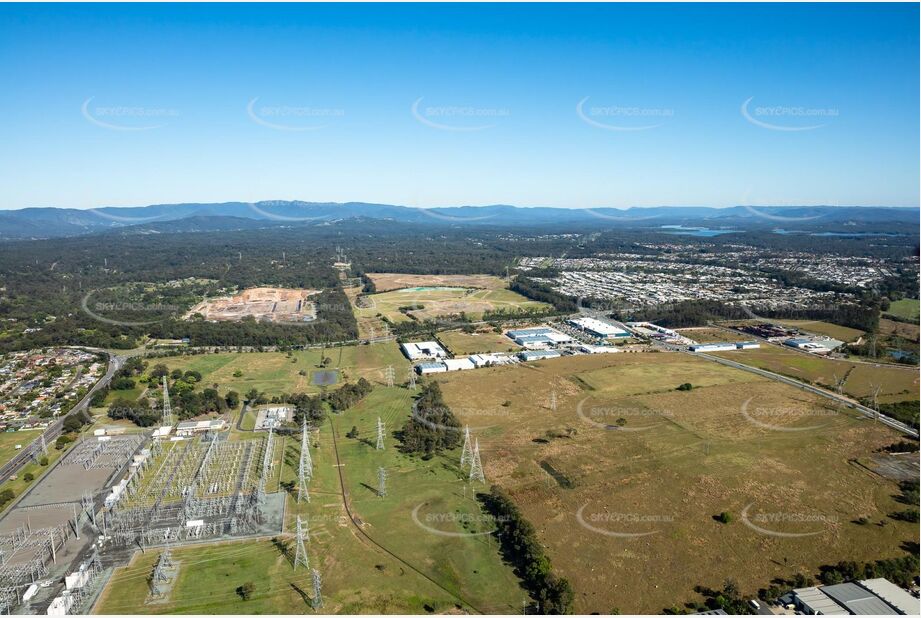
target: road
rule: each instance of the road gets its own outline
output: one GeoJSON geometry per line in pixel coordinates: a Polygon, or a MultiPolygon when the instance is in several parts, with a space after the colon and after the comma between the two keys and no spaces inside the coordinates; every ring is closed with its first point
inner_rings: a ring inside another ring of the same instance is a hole
{"type": "Polygon", "coordinates": [[[0,467],[0,483],[5,482],[32,458],[36,449],[40,448],[41,437],[43,435],[48,446],[61,434],[64,419],[85,410],[95,392],[109,383],[114,375],[121,367],[125,359],[119,356],[114,355],[107,351],[96,348],[80,348],[96,353],[107,354],[109,358],[107,371],[76,405],[65,415],[58,418],[47,427],[44,432],[28,445],[24,447],[9,461],[0,467]]]}
{"type": "MultiPolygon", "coordinates": [[[[778,374],[762,369],[743,364],[729,359],[718,357],[703,353],[680,350],[686,354],[719,363],[723,365],[750,372],[827,398],[846,405],[872,419],[877,419],[877,412],[870,408],[842,395],[778,374]]],[[[895,419],[879,414],[878,421],[898,431],[917,438],[919,434],[915,429],[895,419]]]]}

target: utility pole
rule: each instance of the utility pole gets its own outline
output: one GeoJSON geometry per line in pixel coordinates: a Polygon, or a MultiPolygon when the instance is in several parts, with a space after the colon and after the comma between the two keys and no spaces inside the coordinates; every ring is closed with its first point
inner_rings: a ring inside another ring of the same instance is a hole
{"type": "Polygon", "coordinates": [[[305,545],[305,541],[309,540],[306,522],[302,522],[300,516],[297,516],[296,523],[296,552],[293,567],[295,571],[299,565],[303,565],[304,567],[309,569],[309,560],[305,545]]]}
{"type": "Polygon", "coordinates": [[[386,471],[383,467],[378,467],[378,493],[379,497],[386,497],[386,482],[387,478],[386,471]]]}
{"type": "Polygon", "coordinates": [[[377,435],[376,450],[385,450],[384,442],[385,426],[379,416],[377,422],[377,435]]]}
{"type": "Polygon", "coordinates": [[[485,484],[485,477],[480,458],[478,443],[478,439],[475,439],[474,445],[474,449],[471,463],[471,467],[469,477],[469,481],[478,481],[485,484]]]}
{"type": "Polygon", "coordinates": [[[473,452],[471,442],[469,425],[465,426],[463,447],[460,460],[460,464],[462,469],[471,463],[473,456],[473,452]]]}

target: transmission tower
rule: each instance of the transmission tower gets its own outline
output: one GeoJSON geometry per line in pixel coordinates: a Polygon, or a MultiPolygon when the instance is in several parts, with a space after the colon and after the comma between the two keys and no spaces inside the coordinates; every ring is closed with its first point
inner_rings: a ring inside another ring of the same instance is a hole
{"type": "Polygon", "coordinates": [[[476,439],[474,443],[474,448],[471,463],[471,467],[469,475],[469,481],[478,481],[485,484],[485,477],[480,458],[478,443],[478,439],[476,439]]]}
{"type": "Polygon", "coordinates": [[[378,472],[378,496],[382,497],[386,496],[386,484],[387,476],[386,471],[383,467],[379,467],[378,472]]]}
{"type": "Polygon", "coordinates": [[[161,424],[164,426],[171,426],[174,424],[172,415],[167,382],[167,376],[162,376],[163,398],[163,408],[161,420],[161,424]]]}
{"type": "Polygon", "coordinates": [[[416,375],[415,370],[411,367],[409,370],[409,387],[411,390],[415,390],[417,386],[416,381],[416,375]]]}
{"type": "Polygon", "coordinates": [[[388,387],[394,387],[394,370],[392,364],[386,368],[385,373],[385,378],[387,382],[388,387]]]}
{"type": "Polygon", "coordinates": [[[462,469],[471,463],[473,456],[473,452],[471,443],[469,425],[465,426],[463,447],[460,460],[460,464],[462,469]]]}
{"type": "Polygon", "coordinates": [[[82,501],[82,505],[84,510],[87,514],[94,527],[96,526],[95,510],[92,496],[91,491],[87,490],[83,492],[82,501]]]}
{"type": "Polygon", "coordinates": [[[306,425],[305,419],[302,424],[302,438],[299,465],[298,478],[298,490],[297,501],[300,502],[303,498],[310,502],[308,487],[308,483],[312,477],[312,460],[309,451],[309,436],[306,425]]]}
{"type": "Polygon", "coordinates": [[[298,565],[302,565],[309,570],[309,560],[305,545],[305,541],[309,540],[306,521],[303,523],[299,515],[296,521],[296,550],[294,564],[295,571],[298,565]]]}
{"type": "Polygon", "coordinates": [[[384,442],[385,426],[380,417],[378,417],[377,424],[377,435],[376,450],[385,450],[384,442]]]}
{"type": "Polygon", "coordinates": [[[316,610],[323,607],[322,592],[322,583],[320,574],[316,569],[312,569],[312,579],[314,595],[311,604],[312,608],[316,610]]]}

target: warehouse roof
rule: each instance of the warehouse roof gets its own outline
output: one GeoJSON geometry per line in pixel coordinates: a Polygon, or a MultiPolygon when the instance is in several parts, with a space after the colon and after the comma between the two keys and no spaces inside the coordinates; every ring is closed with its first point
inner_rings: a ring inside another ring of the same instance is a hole
{"type": "Polygon", "coordinates": [[[876,578],[859,581],[860,585],[869,590],[881,598],[898,611],[907,615],[915,615],[919,614],[919,600],[895,584],[884,578],[876,578]]]}
{"type": "Polygon", "coordinates": [[[824,593],[848,609],[853,615],[892,615],[896,614],[894,609],[876,595],[865,588],[853,582],[825,586],[821,589],[824,593]]]}

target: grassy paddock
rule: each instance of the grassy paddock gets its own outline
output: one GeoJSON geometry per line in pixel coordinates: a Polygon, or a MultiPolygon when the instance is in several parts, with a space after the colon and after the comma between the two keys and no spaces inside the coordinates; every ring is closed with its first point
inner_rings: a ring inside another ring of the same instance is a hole
{"type": "Polygon", "coordinates": [[[533,523],[559,574],[571,579],[576,591],[576,612],[658,613],[684,601],[700,600],[693,586],[721,587],[727,578],[736,579],[744,595],[752,595],[776,577],[789,577],[798,571],[813,574],[819,565],[846,559],[859,561],[904,555],[900,544],[918,540],[917,526],[889,519],[886,514],[902,508],[894,499],[896,484],[868,474],[850,462],[898,439],[893,431],[829,406],[824,399],[751,374],[674,353],[571,357],[534,363],[532,367],[500,367],[437,376],[449,404],[479,439],[488,482],[503,486],[533,523]],[[791,538],[761,534],[742,522],[744,512],[754,524],[784,533],[817,533],[810,536],[791,538]],[[733,514],[730,524],[717,523],[713,516],[725,511],[733,514]],[[851,522],[860,517],[887,524],[861,526],[851,522]],[[686,381],[696,385],[691,391],[675,391],[675,385],[686,381]],[[624,419],[623,429],[610,429],[618,418],[624,419]],[[548,402],[555,394],[555,411],[548,402]]]}
{"type": "Polygon", "coordinates": [[[522,349],[515,342],[503,334],[490,331],[468,334],[458,330],[439,333],[438,338],[455,355],[465,355],[490,352],[514,352],[522,349]]]}
{"type": "Polygon", "coordinates": [[[887,313],[899,317],[912,320],[917,322],[921,316],[921,310],[919,310],[919,299],[902,299],[897,301],[892,302],[887,313]]]}
{"type": "Polygon", "coordinates": [[[912,400],[917,400],[919,387],[918,372],[909,368],[883,364],[857,363],[841,360],[830,359],[785,349],[774,345],[762,345],[759,349],[745,350],[728,353],[715,353],[736,361],[828,387],[834,387],[836,378],[847,378],[844,387],[845,394],[858,398],[868,397],[876,387],[880,385],[880,401],[885,403],[912,400]]]}

